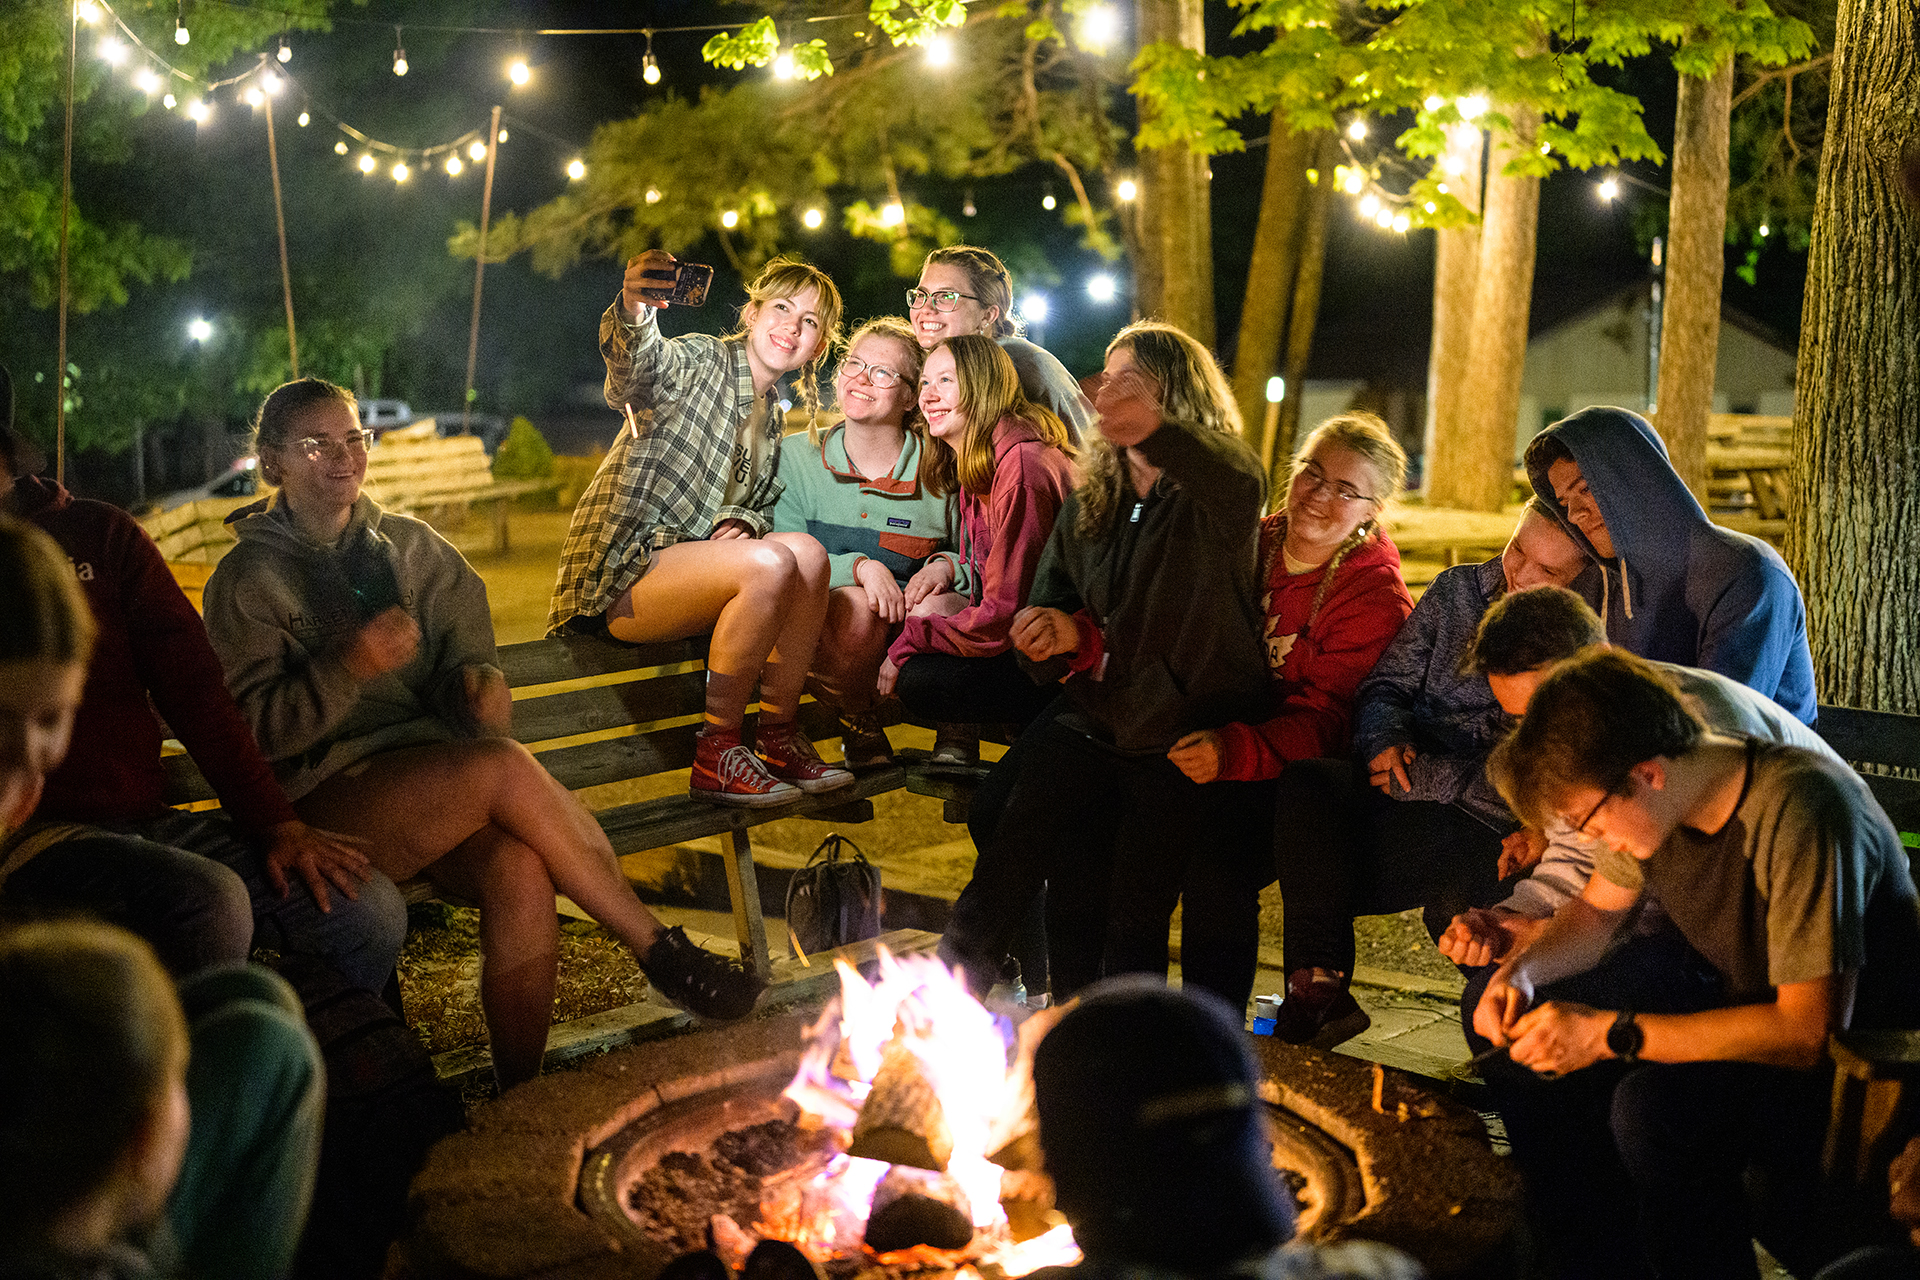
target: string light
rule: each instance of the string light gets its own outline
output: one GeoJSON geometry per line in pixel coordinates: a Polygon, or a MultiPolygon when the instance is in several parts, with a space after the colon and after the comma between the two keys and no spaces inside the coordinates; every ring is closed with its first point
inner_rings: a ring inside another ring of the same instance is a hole
{"type": "Polygon", "coordinates": [[[102,39],[96,47],[97,54],[111,66],[118,67],[126,61],[129,51],[124,43],[116,38],[110,36],[102,39]]]}
{"type": "Polygon", "coordinates": [[[497,133],[497,143],[504,144],[508,141],[509,137],[508,131],[503,128],[497,133]]]}
{"type": "Polygon", "coordinates": [[[796,75],[796,69],[791,53],[784,52],[777,56],[772,65],[773,74],[776,78],[784,80],[791,79],[796,75]]]}
{"type": "Polygon", "coordinates": [[[75,14],[82,21],[92,25],[100,19],[101,12],[97,5],[91,0],[80,0],[75,6],[75,14]]]}
{"type": "Polygon", "coordinates": [[[243,94],[243,100],[249,107],[259,108],[265,100],[265,95],[257,84],[249,87],[243,94]]]}
{"type": "Polygon", "coordinates": [[[1020,310],[1023,317],[1031,323],[1040,324],[1046,321],[1050,308],[1049,302],[1045,294],[1031,293],[1020,302],[1020,310]]]}
{"type": "Polygon", "coordinates": [[[391,170],[391,176],[396,183],[405,183],[411,175],[411,171],[408,165],[403,161],[394,164],[391,170]]]}
{"type": "Polygon", "coordinates": [[[1447,183],[1442,182],[1437,185],[1436,189],[1439,194],[1448,194],[1450,189],[1447,183]]]}
{"type": "Polygon", "coordinates": [[[1366,187],[1366,177],[1363,171],[1356,169],[1346,169],[1343,180],[1343,186],[1348,194],[1358,194],[1366,187]]]}
{"type": "Polygon", "coordinates": [[[175,43],[180,46],[186,46],[190,40],[190,35],[184,19],[184,0],[178,0],[176,18],[176,27],[174,35],[175,43]]]}
{"type": "Polygon", "coordinates": [[[1364,118],[1355,118],[1347,128],[1348,137],[1354,141],[1364,141],[1368,135],[1368,126],[1364,118]]]}
{"type": "Polygon", "coordinates": [[[211,339],[213,332],[213,327],[210,321],[202,317],[194,317],[187,325],[188,336],[191,341],[203,344],[211,339]]]}
{"type": "Polygon", "coordinates": [[[162,103],[163,107],[168,110],[172,110],[177,104],[177,98],[173,93],[169,92],[163,96],[162,103]]]}
{"type": "Polygon", "coordinates": [[[1409,215],[1401,213],[1393,217],[1390,228],[1397,233],[1406,233],[1409,229],[1411,222],[1409,215]]]}
{"type": "Polygon", "coordinates": [[[823,211],[816,207],[806,209],[802,219],[803,225],[810,230],[818,230],[823,226],[824,220],[823,211]]]}
{"type": "Polygon", "coordinates": [[[287,36],[283,33],[280,37],[276,56],[278,61],[283,64],[290,62],[292,55],[292,51],[287,36]]]}
{"type": "Polygon", "coordinates": [[[483,140],[476,140],[469,146],[468,153],[473,162],[478,163],[484,160],[487,154],[487,143],[483,140]]]}
{"type": "Polygon", "coordinates": [[[1763,222],[1758,226],[1757,231],[1758,236],[1762,238],[1767,238],[1770,234],[1770,226],[1763,222]]]}
{"type": "Polygon", "coordinates": [[[903,224],[905,220],[905,211],[903,205],[898,201],[892,201],[883,207],[881,215],[881,222],[884,227],[897,227],[903,224]]]}
{"type": "Polygon", "coordinates": [[[1429,113],[1439,111],[1445,104],[1445,99],[1437,95],[1431,95],[1424,100],[1423,107],[1429,113]]]}
{"type": "Polygon", "coordinates": [[[1116,185],[1115,192],[1116,198],[1123,203],[1130,203],[1138,197],[1138,186],[1135,180],[1128,178],[1124,178],[1116,185]]]}
{"type": "Polygon", "coordinates": [[[362,154],[358,162],[359,169],[366,174],[371,174],[377,166],[377,162],[371,154],[362,154]]]}
{"type": "Polygon", "coordinates": [[[1058,204],[1050,183],[1045,190],[1041,202],[1043,210],[1051,211],[1055,209],[1058,204]]]}
{"type": "Polygon", "coordinates": [[[950,66],[954,59],[954,47],[952,41],[943,34],[930,37],[923,47],[927,64],[938,69],[950,66]]]}
{"type": "Polygon", "coordinates": [[[566,172],[570,180],[577,181],[584,179],[587,172],[587,168],[583,160],[579,158],[575,158],[567,165],[566,172]]]}
{"type": "Polygon", "coordinates": [[[392,65],[393,74],[398,77],[403,77],[408,73],[409,65],[405,50],[403,46],[402,27],[396,25],[396,47],[394,53],[392,65]]]}
{"type": "Polygon", "coordinates": [[[653,31],[648,29],[645,33],[647,44],[642,60],[642,78],[647,85],[657,85],[661,79],[661,71],[653,51],[653,31]]]}
{"type": "Polygon", "coordinates": [[[150,68],[143,67],[135,76],[135,83],[142,91],[150,95],[156,92],[161,86],[162,82],[159,76],[150,68]]]}
{"type": "Polygon", "coordinates": [[[1436,202],[1428,201],[1423,206],[1425,212],[1430,215],[1436,213],[1438,207],[1436,202]]]}
{"type": "Polygon", "coordinates": [[[1085,47],[1096,52],[1102,52],[1113,43],[1119,34],[1120,20],[1117,12],[1111,5],[1097,4],[1088,9],[1082,16],[1079,28],[1079,42],[1085,47]]]}
{"type": "Polygon", "coordinates": [[[1483,95],[1472,95],[1461,99],[1456,102],[1456,109],[1463,120],[1471,121],[1477,118],[1488,110],[1489,104],[1488,99],[1483,95]]]}
{"type": "Polygon", "coordinates": [[[1368,193],[1359,203],[1358,208],[1363,217],[1375,217],[1381,209],[1381,202],[1376,194],[1368,193]]]}
{"type": "Polygon", "coordinates": [[[464,165],[458,154],[448,155],[444,168],[449,176],[456,177],[464,171],[464,165]]]}
{"type": "Polygon", "coordinates": [[[1393,225],[1394,216],[1391,210],[1383,207],[1374,215],[1374,220],[1381,229],[1388,229],[1393,225]]]}
{"type": "Polygon", "coordinates": [[[303,108],[297,118],[297,123],[302,129],[310,125],[311,115],[309,111],[303,108]]]}
{"type": "Polygon", "coordinates": [[[1619,184],[1615,178],[1609,177],[1597,184],[1596,193],[1602,201],[1610,202],[1617,198],[1620,192],[1619,184]]]}
{"type": "Polygon", "coordinates": [[[965,191],[962,211],[964,216],[970,218],[976,216],[977,211],[972,190],[969,186],[965,191]]]}
{"type": "Polygon", "coordinates": [[[206,100],[197,99],[188,106],[187,113],[197,124],[203,124],[211,118],[212,108],[206,100]]]}
{"type": "Polygon", "coordinates": [[[343,156],[348,154],[349,148],[347,142],[343,139],[335,141],[334,149],[335,153],[343,156]]]}
{"type": "Polygon", "coordinates": [[[644,193],[643,198],[646,204],[650,205],[659,203],[662,198],[662,193],[655,187],[649,186],[644,193]]]}
{"type": "Polygon", "coordinates": [[[739,221],[739,215],[736,210],[728,209],[721,214],[720,221],[722,227],[729,229],[735,228],[739,221]]]}
{"type": "Polygon", "coordinates": [[[509,65],[507,75],[512,84],[517,87],[523,87],[529,83],[531,78],[531,72],[529,66],[524,57],[516,57],[509,65]]]}
{"type": "Polygon", "coordinates": [[[1095,275],[1088,280],[1086,288],[1090,299],[1098,303],[1112,302],[1117,293],[1117,283],[1111,274],[1100,273],[1095,275]]]}

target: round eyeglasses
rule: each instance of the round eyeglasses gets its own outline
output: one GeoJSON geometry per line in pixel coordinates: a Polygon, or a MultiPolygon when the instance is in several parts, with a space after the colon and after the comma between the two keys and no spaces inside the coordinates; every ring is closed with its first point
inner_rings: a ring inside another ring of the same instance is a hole
{"type": "Polygon", "coordinates": [[[931,291],[918,288],[907,291],[906,296],[910,309],[921,309],[931,306],[933,310],[943,313],[949,313],[955,310],[960,299],[965,298],[970,300],[979,301],[977,296],[950,289],[931,291]]]}
{"type": "Polygon", "coordinates": [[[841,360],[840,375],[850,377],[863,375],[875,388],[888,389],[897,385],[902,380],[896,371],[886,367],[872,364],[850,356],[841,360]]]}
{"type": "Polygon", "coordinates": [[[1330,479],[1317,464],[1310,461],[1302,465],[1297,480],[1304,485],[1304,492],[1310,494],[1322,490],[1330,491],[1338,500],[1348,503],[1378,501],[1374,496],[1362,494],[1347,484],[1330,479]]]}
{"type": "Polygon", "coordinates": [[[339,438],[304,437],[288,441],[289,447],[304,456],[311,462],[318,463],[331,456],[348,457],[365,455],[376,435],[372,430],[363,429],[339,438]]]}

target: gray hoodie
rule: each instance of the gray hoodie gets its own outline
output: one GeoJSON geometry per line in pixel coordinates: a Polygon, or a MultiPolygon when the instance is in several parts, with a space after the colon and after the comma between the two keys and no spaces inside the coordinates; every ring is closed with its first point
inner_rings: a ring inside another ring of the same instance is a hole
{"type": "Polygon", "coordinates": [[[341,539],[329,546],[305,540],[276,498],[243,506],[227,518],[239,541],[217,566],[205,589],[205,622],[232,692],[291,799],[297,800],[330,776],[370,756],[398,748],[479,736],[466,695],[464,668],[495,664],[493,628],[483,583],[455,548],[417,518],[388,514],[363,494],[341,539]],[[422,631],[419,649],[407,665],[363,684],[346,669],[341,656],[368,618],[397,602],[422,631]]]}

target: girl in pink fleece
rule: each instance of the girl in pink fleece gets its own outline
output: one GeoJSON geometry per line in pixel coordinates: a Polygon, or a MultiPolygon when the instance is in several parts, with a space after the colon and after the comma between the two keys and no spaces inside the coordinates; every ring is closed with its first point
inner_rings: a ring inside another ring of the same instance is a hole
{"type": "MultiPolygon", "coordinates": [[[[919,402],[933,443],[923,452],[920,480],[932,493],[953,495],[956,551],[929,562],[948,566],[946,587],[924,573],[907,588],[908,617],[881,670],[877,687],[882,696],[895,692],[911,714],[941,723],[1028,722],[1057,692],[1037,684],[1018,667],[1009,636],[1013,616],[1025,602],[1057,513],[1076,482],[1065,428],[1058,416],[1025,398],[1014,363],[993,340],[977,334],[947,338],[929,353],[922,371],[919,402]]],[[[933,756],[934,763],[972,764],[977,756],[977,734],[943,728],[933,756]]]]}

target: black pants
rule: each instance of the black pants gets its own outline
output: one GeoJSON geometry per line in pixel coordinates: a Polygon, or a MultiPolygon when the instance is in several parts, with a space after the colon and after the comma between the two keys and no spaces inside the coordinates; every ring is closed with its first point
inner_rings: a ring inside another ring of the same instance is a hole
{"type": "Polygon", "coordinates": [[[1285,964],[1289,972],[1312,966],[1351,974],[1355,956],[1352,922],[1356,916],[1392,913],[1423,905],[1426,925],[1436,939],[1458,912],[1498,900],[1500,885],[1497,870],[1502,835],[1453,805],[1392,799],[1366,783],[1365,771],[1346,759],[1296,761],[1284,770],[1275,792],[1274,860],[1283,899],[1285,964]]]}
{"type": "MultiPolygon", "coordinates": [[[[1062,694],[1057,696],[1034,718],[976,786],[968,808],[967,826],[978,856],[993,840],[1024,763],[1055,719],[1074,704],[1062,694]]],[[[1050,983],[1043,887],[1037,892],[1010,945],[1010,953],[1019,965],[1029,998],[1048,992],[1050,983]]]]}
{"type": "Polygon", "coordinates": [[[1013,650],[992,657],[968,658],[937,652],[916,653],[900,667],[895,693],[905,708],[917,719],[961,723],[1003,723],[1024,726],[1046,708],[1058,693],[1057,686],[1036,684],[1020,666],[1013,650]]]}
{"type": "Polygon", "coordinates": [[[1213,990],[1235,1007],[1244,1008],[1251,986],[1257,939],[1257,877],[1217,848],[1229,844],[1244,851],[1267,793],[1256,784],[1192,784],[1162,756],[1126,757],[1054,720],[1024,734],[1012,790],[991,839],[980,851],[973,878],[956,902],[943,950],[974,974],[995,972],[1036,896],[1044,885],[1052,991],[1064,999],[1110,972],[1165,971],[1167,930],[1173,903],[1188,892],[1183,966],[1187,982],[1213,990]]]}

